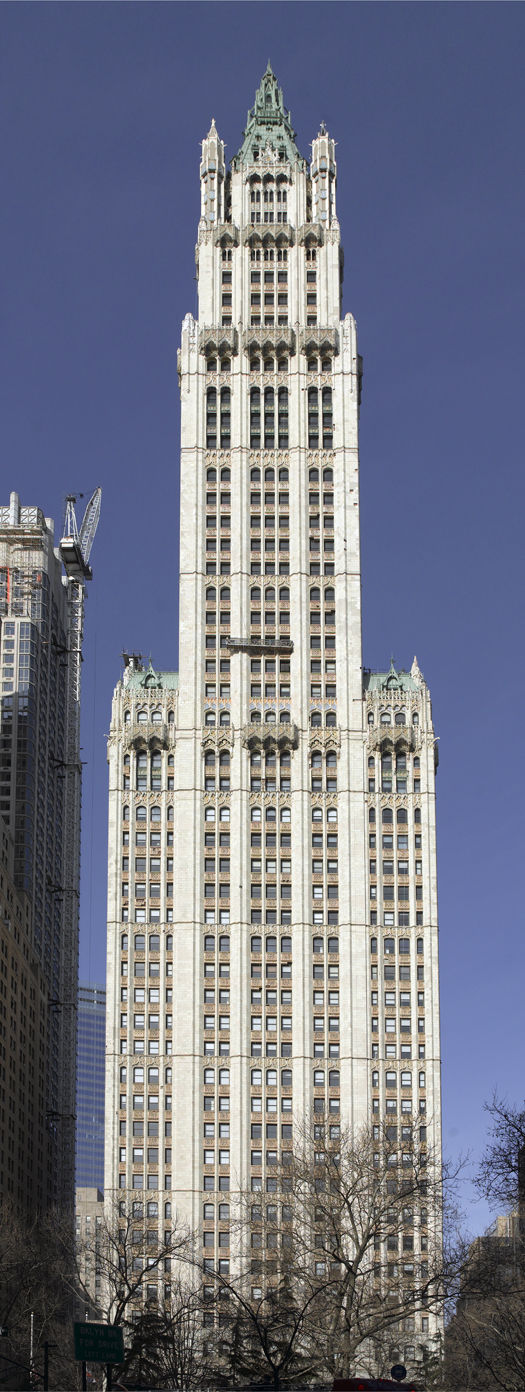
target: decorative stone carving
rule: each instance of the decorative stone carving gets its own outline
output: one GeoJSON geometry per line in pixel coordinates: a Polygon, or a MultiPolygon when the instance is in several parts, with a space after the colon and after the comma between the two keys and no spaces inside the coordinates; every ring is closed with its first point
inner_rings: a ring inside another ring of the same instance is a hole
{"type": "Polygon", "coordinates": [[[274,223],[272,224],[253,224],[241,230],[241,245],[250,244],[258,245],[270,244],[293,245],[295,240],[295,230],[287,223],[274,223]]]}
{"type": "Polygon", "coordinates": [[[298,728],[295,724],[285,725],[267,725],[257,722],[242,727],[240,732],[243,745],[250,750],[262,749],[267,750],[276,749],[283,750],[298,748],[299,734],[298,728]]]}
{"type": "Polygon", "coordinates": [[[322,326],[310,326],[303,330],[299,337],[299,350],[306,355],[313,353],[335,354],[339,353],[339,336],[336,329],[322,326]]]}
{"type": "Polygon", "coordinates": [[[324,236],[324,230],[320,223],[312,222],[301,225],[297,232],[297,239],[300,244],[312,243],[319,246],[323,244],[324,236]]]}
{"type": "Polygon", "coordinates": [[[233,326],[212,325],[203,327],[199,335],[199,351],[207,357],[238,353],[238,336],[237,329],[233,326]]]}
{"type": "Polygon", "coordinates": [[[256,352],[263,355],[268,352],[277,353],[295,353],[295,334],[290,325],[262,326],[253,326],[243,332],[242,339],[242,346],[245,352],[249,354],[256,352]]]}
{"type": "Polygon", "coordinates": [[[213,230],[213,240],[215,245],[219,245],[223,243],[233,246],[239,245],[240,233],[238,227],[231,223],[220,223],[213,230]]]}
{"type": "Polygon", "coordinates": [[[402,745],[411,750],[419,749],[421,745],[421,732],[419,726],[407,725],[397,725],[393,724],[368,726],[367,746],[371,749],[376,749],[384,745],[402,745]]]}

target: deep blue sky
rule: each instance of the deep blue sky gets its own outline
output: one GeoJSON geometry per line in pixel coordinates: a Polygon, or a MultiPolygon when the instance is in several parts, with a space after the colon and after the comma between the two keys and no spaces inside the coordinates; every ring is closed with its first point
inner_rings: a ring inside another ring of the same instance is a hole
{"type": "MultiPolygon", "coordinates": [[[[365,368],[361,444],[364,664],[410,664],[414,651],[430,684],[441,747],[438,792],[445,1146],[479,1151],[483,1141],[483,1101],[495,1086],[517,1101],[523,1096],[523,913],[516,869],[523,863],[522,773],[517,766],[523,685],[521,623],[522,595],[525,202],[523,178],[525,8],[515,4],[25,4],[0,7],[2,329],[1,395],[2,503],[11,488],[61,521],[65,493],[103,486],[102,518],[93,552],[94,578],[87,603],[83,701],[84,813],[81,971],[84,979],[104,979],[105,938],[106,779],[105,736],[122,647],[136,648],[168,668],[177,661],[178,437],[176,354],[182,316],[196,307],[193,254],[199,205],[199,144],[214,116],[230,157],[239,147],[246,112],[270,54],[305,154],[322,118],[338,142],[338,207],[345,248],[345,304],[357,317],[365,368]]],[[[479,1229],[487,1214],[477,1208],[471,1222],[479,1229]]]]}

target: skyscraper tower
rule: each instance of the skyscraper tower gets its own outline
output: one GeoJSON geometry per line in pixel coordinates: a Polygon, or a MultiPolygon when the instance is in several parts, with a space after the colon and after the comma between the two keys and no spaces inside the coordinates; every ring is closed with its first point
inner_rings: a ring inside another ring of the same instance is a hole
{"type": "Polygon", "coordinates": [[[440,1109],[434,789],[435,747],[429,692],[415,660],[410,672],[363,673],[361,647],[358,432],[361,368],[354,318],[341,315],[343,257],[337,216],[335,143],[322,124],[308,165],[300,154],[277,81],[268,66],[257,92],[240,149],[228,170],[214,121],[203,143],[197,260],[199,311],[184,318],[179,366],[182,409],[181,455],[180,674],[154,672],[132,657],[115,692],[110,738],[110,857],[108,955],[108,1078],[105,1190],[145,1190],[160,1219],[177,1206],[222,1261],[229,1262],[229,1192],[270,1189],[276,1164],[293,1146],[294,1122],[320,1110],[330,1126],[358,1128],[393,1105],[429,1114],[438,1147],[440,1109]]]}
{"type": "MultiPolygon", "coordinates": [[[[32,1192],[37,1206],[74,1204],[75,1103],[81,764],[79,743],[81,654],[85,580],[92,576],[87,561],[98,517],[101,493],[98,489],[89,506],[79,538],[71,499],[68,505],[66,535],[55,550],[53,522],[37,508],[21,506],[18,495],[12,491],[9,506],[0,508],[0,618],[1,642],[0,811],[11,847],[14,887],[22,901],[28,971],[38,978],[39,998],[45,997],[47,1022],[39,1031],[39,1050],[45,1049],[45,1133],[34,1146],[34,1165],[40,1170],[32,1192]]],[[[20,1086],[20,1128],[26,1099],[20,1086]]],[[[21,1056],[27,1057],[22,1034],[18,1042],[21,1056]]]]}
{"type": "Polygon", "coordinates": [[[103,1189],[104,1166],[104,1109],[106,989],[98,985],[79,984],[78,993],[78,1038],[77,1061],[76,1134],[76,1188],[103,1189]]]}

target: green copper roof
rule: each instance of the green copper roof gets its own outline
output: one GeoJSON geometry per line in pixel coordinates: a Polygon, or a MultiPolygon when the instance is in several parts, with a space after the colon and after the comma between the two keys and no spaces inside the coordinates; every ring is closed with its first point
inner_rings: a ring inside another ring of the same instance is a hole
{"type": "Polygon", "coordinates": [[[125,684],[126,690],[134,691],[177,690],[179,683],[179,674],[175,671],[158,671],[154,669],[150,660],[147,670],[127,669],[125,684]]]}
{"type": "Polygon", "coordinates": [[[267,67],[255,96],[254,107],[248,111],[247,121],[242,146],[232,162],[234,168],[242,164],[252,164],[263,151],[268,147],[280,157],[294,164],[298,162],[304,164],[295,142],[295,133],[291,124],[290,112],[284,109],[282,90],[278,86],[269,61],[267,67]]]}
{"type": "Polygon", "coordinates": [[[393,658],[388,672],[363,672],[363,686],[365,691],[394,691],[409,692],[419,690],[420,684],[411,674],[403,670],[396,671],[393,658]]]}

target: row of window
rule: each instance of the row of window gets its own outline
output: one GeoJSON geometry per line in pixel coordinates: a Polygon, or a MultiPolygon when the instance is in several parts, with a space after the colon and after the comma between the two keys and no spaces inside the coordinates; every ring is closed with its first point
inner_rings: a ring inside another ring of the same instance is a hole
{"type": "MultiPolygon", "coordinates": [[[[394,724],[397,726],[404,726],[407,722],[405,710],[397,710],[394,712],[388,709],[382,709],[379,714],[381,725],[392,725],[392,713],[394,716],[394,724]]],[[[375,713],[369,710],[367,719],[368,725],[373,726],[375,721],[375,713]]],[[[412,715],[412,724],[416,726],[419,724],[419,714],[415,710],[412,715]]]]}

